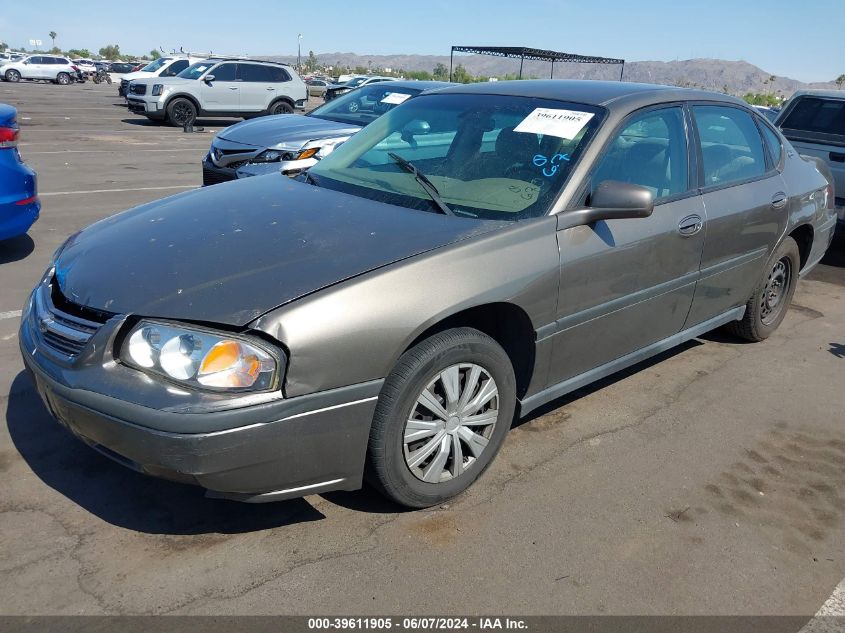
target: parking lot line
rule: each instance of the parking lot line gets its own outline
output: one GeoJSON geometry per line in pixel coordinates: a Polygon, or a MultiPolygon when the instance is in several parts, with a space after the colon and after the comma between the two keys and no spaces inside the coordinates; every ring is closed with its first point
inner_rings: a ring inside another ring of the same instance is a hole
{"type": "Polygon", "coordinates": [[[102,189],[74,191],[54,192],[40,193],[39,197],[86,194],[103,193],[129,192],[142,191],[170,190],[179,189],[192,189],[197,188],[197,185],[175,185],[173,186],[147,187],[131,188],[102,189]]]}
{"type": "Polygon", "coordinates": [[[19,318],[22,314],[22,310],[13,310],[11,311],[0,312],[0,320],[15,318],[19,318]]]}
{"type": "MultiPolygon", "coordinates": [[[[26,152],[27,156],[31,155],[54,154],[85,153],[114,153],[127,151],[124,149],[112,149],[108,150],[69,150],[47,151],[30,151],[26,152]]],[[[204,146],[196,148],[184,148],[162,149],[131,149],[132,153],[145,152],[177,152],[190,151],[195,152],[207,150],[207,145],[204,146]]]]}

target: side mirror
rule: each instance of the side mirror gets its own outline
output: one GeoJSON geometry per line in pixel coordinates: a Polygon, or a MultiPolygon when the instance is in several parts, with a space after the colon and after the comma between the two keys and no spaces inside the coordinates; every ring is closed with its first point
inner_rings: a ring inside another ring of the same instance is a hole
{"type": "Polygon", "coordinates": [[[558,214],[558,230],[589,224],[602,220],[629,219],[649,217],[653,213],[654,205],[653,195],[649,189],[638,185],[617,181],[608,180],[601,182],[590,197],[590,206],[558,214]]]}
{"type": "Polygon", "coordinates": [[[401,139],[406,142],[412,145],[414,144],[414,137],[429,134],[431,129],[430,125],[427,121],[415,119],[404,126],[401,133],[401,139]]]}
{"type": "Polygon", "coordinates": [[[212,74],[207,74],[203,79],[205,83],[210,85],[215,79],[215,76],[212,74]]]}

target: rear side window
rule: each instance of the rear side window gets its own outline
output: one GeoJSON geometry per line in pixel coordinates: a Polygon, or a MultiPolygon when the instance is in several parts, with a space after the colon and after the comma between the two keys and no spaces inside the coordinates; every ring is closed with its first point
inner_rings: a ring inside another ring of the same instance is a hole
{"type": "Polygon", "coordinates": [[[778,135],[767,125],[761,123],[760,125],[767,148],[772,159],[773,165],[777,166],[780,162],[782,154],[782,144],[778,135]]]}
{"type": "Polygon", "coordinates": [[[693,106],[693,112],[700,138],[704,176],[704,186],[712,186],[729,184],[763,175],[767,170],[762,139],[752,116],[743,110],[724,106],[693,106]]]}
{"type": "Polygon", "coordinates": [[[247,82],[264,82],[275,83],[287,81],[289,79],[286,73],[282,68],[268,65],[248,64],[240,64],[240,80],[247,82]]]}
{"type": "Polygon", "coordinates": [[[657,200],[686,192],[688,188],[688,164],[686,138],[683,112],[679,106],[645,112],[630,119],[612,141],[594,174],[592,180],[593,190],[604,180],[615,180],[634,184],[648,188],[657,200]]]}
{"type": "Polygon", "coordinates": [[[798,132],[796,136],[800,136],[812,139],[833,141],[838,144],[845,144],[845,100],[829,99],[814,97],[799,97],[780,126],[790,136],[790,132],[798,132]]]}

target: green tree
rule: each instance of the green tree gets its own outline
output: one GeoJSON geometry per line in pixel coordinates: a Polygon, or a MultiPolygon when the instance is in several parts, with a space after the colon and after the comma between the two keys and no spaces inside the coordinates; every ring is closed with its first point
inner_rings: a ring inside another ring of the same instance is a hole
{"type": "Polygon", "coordinates": [[[448,80],[449,74],[449,70],[443,63],[438,63],[434,68],[433,73],[433,77],[438,80],[448,80]]]}
{"type": "Polygon", "coordinates": [[[161,56],[160,52],[155,49],[151,49],[153,50],[150,50],[149,55],[150,59],[155,60],[160,58],[161,56]]]}
{"type": "Polygon", "coordinates": [[[318,63],[317,59],[313,51],[309,50],[308,57],[305,64],[306,68],[309,72],[313,72],[316,70],[318,63]]]}
{"type": "Polygon", "coordinates": [[[53,45],[54,49],[55,47],[55,40],[57,36],[57,33],[54,31],[50,31],[49,34],[48,34],[52,41],[53,45]]]}
{"type": "Polygon", "coordinates": [[[77,58],[90,58],[92,53],[87,49],[71,49],[66,52],[70,57],[77,58]]]}
{"type": "Polygon", "coordinates": [[[0,52],[2,52],[8,49],[8,44],[5,42],[0,41],[0,52]]]}
{"type": "Polygon", "coordinates": [[[842,85],[845,84],[845,74],[843,74],[838,77],[835,81],[839,89],[842,89],[842,85]]]}
{"type": "Polygon", "coordinates": [[[115,44],[111,45],[108,45],[100,49],[99,50],[99,55],[105,59],[116,60],[120,59],[121,55],[119,45],[115,44]]]}
{"type": "Polygon", "coordinates": [[[62,50],[58,47],[54,46],[50,51],[50,53],[57,55],[61,55],[62,54],[62,50]]]}
{"type": "Polygon", "coordinates": [[[453,70],[452,75],[452,81],[457,83],[461,83],[465,84],[473,82],[473,78],[465,68],[462,64],[458,64],[453,70]]]}

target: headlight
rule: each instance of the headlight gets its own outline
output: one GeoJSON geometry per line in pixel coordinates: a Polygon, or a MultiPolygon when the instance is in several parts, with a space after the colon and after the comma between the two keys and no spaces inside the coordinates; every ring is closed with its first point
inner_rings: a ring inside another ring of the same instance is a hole
{"type": "Polygon", "coordinates": [[[161,375],[184,384],[201,389],[246,391],[266,391],[276,387],[279,362],[278,356],[256,341],[203,329],[150,321],[142,321],[129,333],[122,346],[120,357],[123,362],[140,370],[161,375]]]}
{"type": "Polygon", "coordinates": [[[252,159],[251,162],[261,163],[278,162],[281,160],[285,152],[278,150],[266,150],[252,159]]]}
{"type": "Polygon", "coordinates": [[[155,84],[152,88],[151,95],[154,96],[161,96],[165,91],[164,85],[160,84],[155,84]]]}

